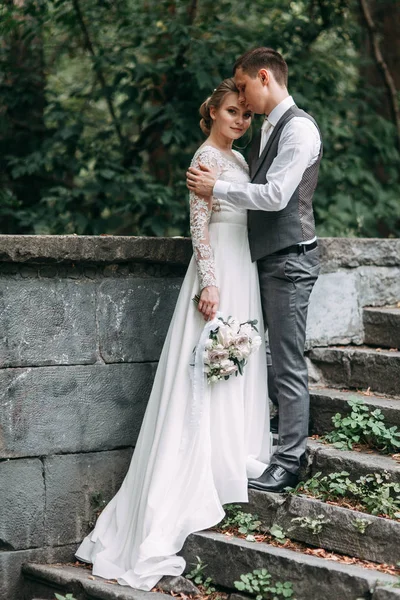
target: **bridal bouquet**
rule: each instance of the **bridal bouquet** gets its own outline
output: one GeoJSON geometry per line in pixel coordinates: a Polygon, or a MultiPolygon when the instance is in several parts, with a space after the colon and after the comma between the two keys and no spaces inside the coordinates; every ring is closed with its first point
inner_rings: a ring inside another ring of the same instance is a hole
{"type": "MultiPolygon", "coordinates": [[[[198,345],[194,350],[195,363],[199,364],[199,356],[202,352],[203,371],[207,376],[207,382],[211,384],[223,379],[227,380],[232,375],[243,375],[243,370],[249,356],[258,350],[261,344],[261,337],[252,332],[258,332],[256,325],[258,320],[250,320],[241,324],[231,316],[225,321],[220,313],[217,313],[217,318],[207,324],[204,329],[198,345]]],[[[200,298],[198,294],[192,299],[197,306],[200,298]]]]}
{"type": "Polygon", "coordinates": [[[257,321],[256,320],[240,323],[235,319],[229,316],[226,321],[221,317],[217,317],[218,325],[209,331],[209,336],[205,343],[203,355],[204,365],[204,372],[206,373],[208,383],[211,384],[223,379],[227,380],[232,375],[243,375],[243,370],[250,355],[258,350],[261,344],[261,337],[255,334],[257,321]]]}

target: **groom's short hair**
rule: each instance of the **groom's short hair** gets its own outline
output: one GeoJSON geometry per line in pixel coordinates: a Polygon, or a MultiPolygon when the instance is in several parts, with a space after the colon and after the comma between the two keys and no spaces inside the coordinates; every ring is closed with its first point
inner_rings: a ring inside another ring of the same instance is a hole
{"type": "Polygon", "coordinates": [[[249,51],[248,51],[238,58],[235,63],[233,69],[233,73],[234,75],[237,69],[241,68],[243,72],[254,78],[260,69],[264,68],[272,72],[278,84],[282,86],[287,86],[288,78],[288,68],[286,63],[281,54],[271,48],[265,47],[260,47],[249,51]]]}

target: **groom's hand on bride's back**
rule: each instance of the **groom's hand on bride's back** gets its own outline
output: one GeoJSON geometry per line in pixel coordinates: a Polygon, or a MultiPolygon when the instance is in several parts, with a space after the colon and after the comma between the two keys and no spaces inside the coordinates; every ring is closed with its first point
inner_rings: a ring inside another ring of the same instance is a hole
{"type": "Polygon", "coordinates": [[[200,298],[198,305],[198,310],[203,316],[206,321],[211,320],[215,318],[219,305],[219,289],[215,286],[207,286],[201,291],[200,298]]]}

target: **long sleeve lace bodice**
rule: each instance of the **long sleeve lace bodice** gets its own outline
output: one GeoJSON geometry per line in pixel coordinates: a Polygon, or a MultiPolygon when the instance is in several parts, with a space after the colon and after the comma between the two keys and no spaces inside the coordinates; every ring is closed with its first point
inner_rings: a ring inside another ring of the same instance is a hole
{"type": "MultiPolygon", "coordinates": [[[[210,286],[218,286],[215,270],[214,255],[209,236],[209,225],[213,213],[221,212],[220,202],[214,197],[210,203],[198,196],[194,192],[190,192],[190,229],[192,240],[194,256],[196,261],[200,287],[200,291],[204,288],[210,286]]],[[[217,167],[218,177],[233,181],[248,181],[248,167],[243,157],[238,152],[234,152],[236,158],[229,158],[222,152],[212,146],[204,145],[196,152],[191,162],[191,166],[198,168],[200,164],[210,167],[217,167]]]]}

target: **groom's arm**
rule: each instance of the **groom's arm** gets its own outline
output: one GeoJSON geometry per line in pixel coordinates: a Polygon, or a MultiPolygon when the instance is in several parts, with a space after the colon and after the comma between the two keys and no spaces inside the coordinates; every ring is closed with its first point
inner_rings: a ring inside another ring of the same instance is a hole
{"type": "Polygon", "coordinates": [[[285,208],[301,180],[306,169],[317,160],[319,154],[321,142],[318,130],[309,118],[295,117],[284,128],[279,143],[278,152],[267,173],[267,179],[265,184],[244,183],[232,183],[216,179],[212,173],[197,171],[196,179],[192,179],[190,184],[195,191],[204,195],[204,189],[208,189],[209,194],[219,199],[225,199],[235,206],[251,210],[279,211],[285,208]]]}

